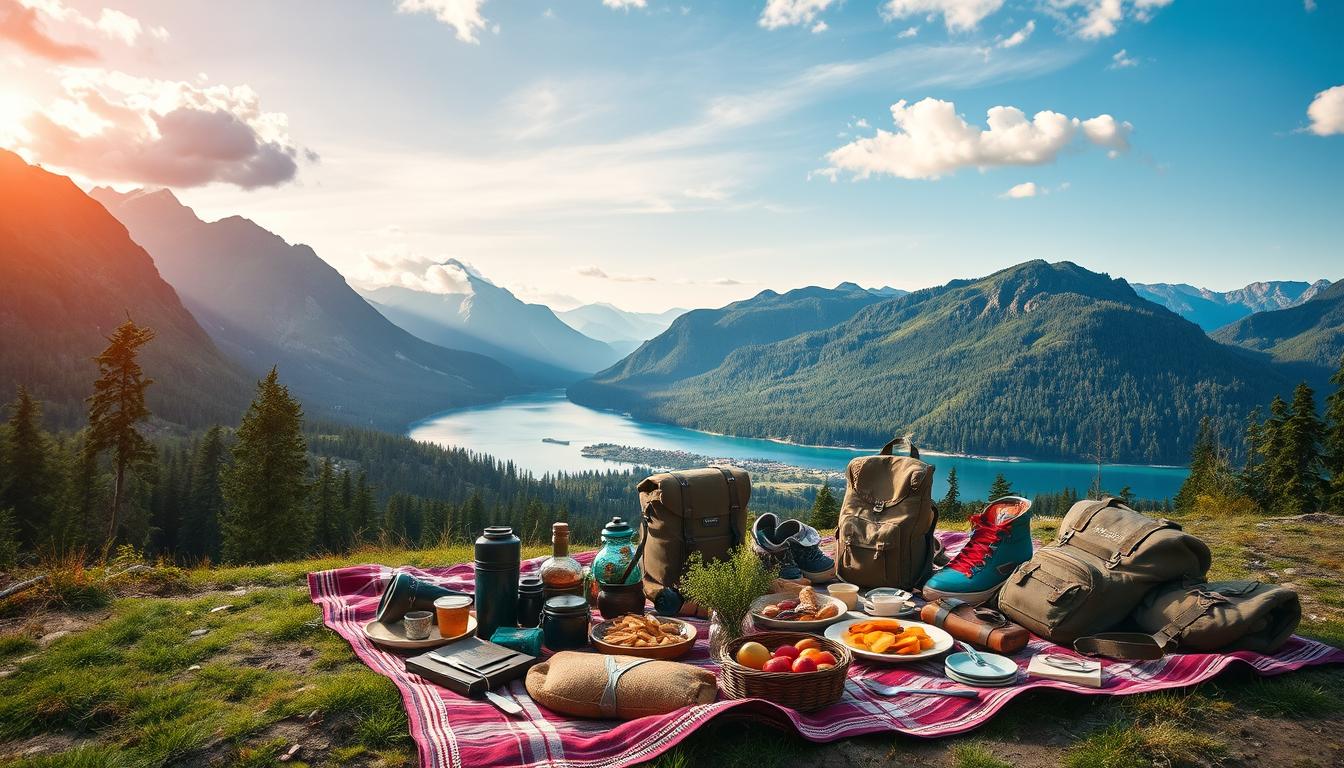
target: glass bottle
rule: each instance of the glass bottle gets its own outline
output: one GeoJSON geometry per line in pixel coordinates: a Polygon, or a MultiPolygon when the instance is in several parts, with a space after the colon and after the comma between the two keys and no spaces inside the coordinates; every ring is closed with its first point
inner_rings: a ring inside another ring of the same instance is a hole
{"type": "Polygon", "coordinates": [[[557,522],[552,525],[553,537],[553,554],[543,562],[538,572],[542,580],[544,599],[565,594],[583,596],[583,569],[576,559],[569,556],[569,525],[564,522],[557,522]]]}

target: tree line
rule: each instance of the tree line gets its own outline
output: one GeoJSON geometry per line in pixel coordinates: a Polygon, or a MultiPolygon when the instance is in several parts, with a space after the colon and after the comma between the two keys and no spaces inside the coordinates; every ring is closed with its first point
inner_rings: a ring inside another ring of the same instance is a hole
{"type": "MultiPolygon", "coordinates": [[[[55,435],[43,429],[42,403],[21,385],[0,430],[0,565],[22,557],[83,553],[94,559],[125,543],[150,556],[183,562],[264,562],[346,551],[370,543],[418,547],[473,540],[487,524],[509,524],[530,544],[548,540],[551,522],[567,520],[577,541],[596,541],[601,528],[612,516],[637,517],[635,486],[644,473],[636,470],[531,476],[511,463],[457,448],[446,449],[392,434],[342,425],[306,422],[302,407],[273,370],[259,382],[252,402],[236,427],[218,425],[187,435],[152,419],[143,397],[153,382],[139,367],[137,351],[153,340],[153,332],[128,320],[109,339],[108,348],[95,360],[98,374],[88,401],[87,427],[55,435]]],[[[753,494],[753,509],[791,514],[807,508],[804,496],[761,487],[753,494]]]]}

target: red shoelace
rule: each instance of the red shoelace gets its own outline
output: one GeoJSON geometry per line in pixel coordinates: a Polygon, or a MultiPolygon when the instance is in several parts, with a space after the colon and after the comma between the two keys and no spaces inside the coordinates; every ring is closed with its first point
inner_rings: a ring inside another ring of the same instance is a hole
{"type": "Polygon", "coordinates": [[[972,533],[969,541],[949,563],[947,567],[958,571],[969,577],[974,567],[982,565],[991,553],[998,542],[1007,532],[1011,523],[999,523],[995,514],[996,522],[988,522],[987,516],[993,509],[970,516],[969,520],[972,526],[972,533]]]}

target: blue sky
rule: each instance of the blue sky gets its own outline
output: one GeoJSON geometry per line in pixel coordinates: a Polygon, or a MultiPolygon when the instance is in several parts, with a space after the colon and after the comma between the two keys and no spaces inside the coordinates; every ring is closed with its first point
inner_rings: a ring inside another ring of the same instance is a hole
{"type": "Polygon", "coordinates": [[[593,0],[388,0],[384,2],[183,2],[0,0],[0,14],[27,13],[31,23],[0,41],[0,143],[86,183],[169,185],[205,218],[244,214],[292,241],[307,242],[357,284],[415,280],[432,261],[457,257],[523,297],[557,305],[606,300],[631,309],[718,305],[762,290],[847,281],[912,289],[988,272],[1029,258],[1066,259],[1137,282],[1178,281],[1227,290],[1258,279],[1340,279],[1344,172],[1344,87],[1344,14],[1339,3],[1092,0],[779,0],[748,2],[593,0]],[[1003,122],[990,131],[986,113],[995,107],[1003,122]]]}

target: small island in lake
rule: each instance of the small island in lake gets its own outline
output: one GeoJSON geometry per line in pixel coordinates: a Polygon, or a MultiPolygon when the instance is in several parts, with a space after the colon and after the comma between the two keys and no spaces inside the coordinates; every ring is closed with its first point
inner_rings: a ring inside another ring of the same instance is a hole
{"type": "Polygon", "coordinates": [[[541,442],[551,444],[568,446],[571,442],[568,440],[562,440],[554,438],[549,437],[541,438],[541,442]]]}

